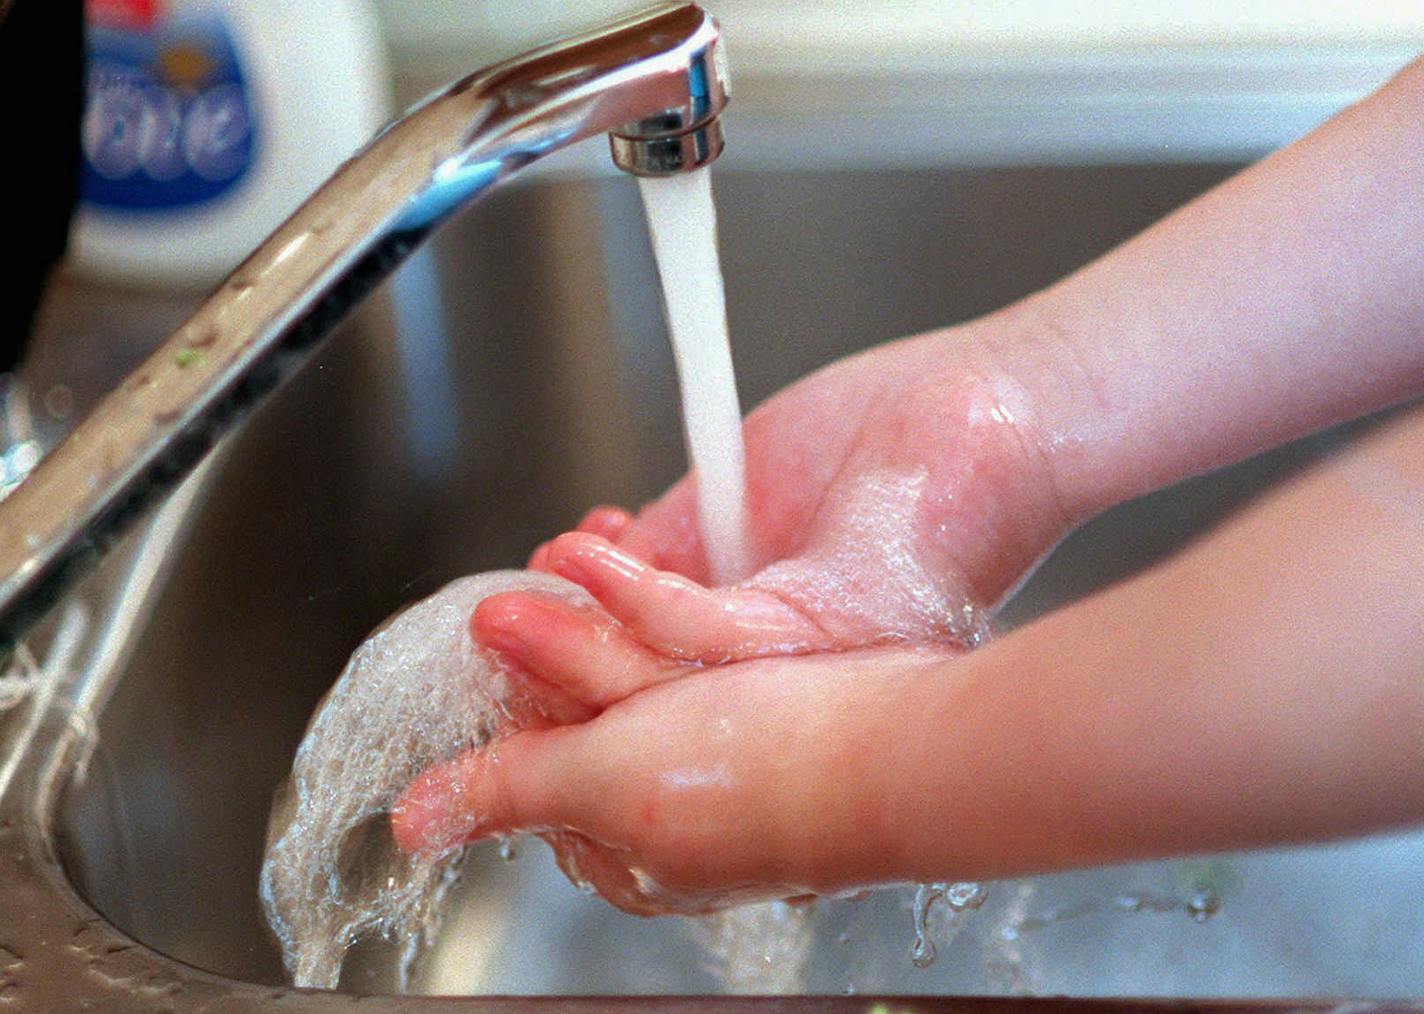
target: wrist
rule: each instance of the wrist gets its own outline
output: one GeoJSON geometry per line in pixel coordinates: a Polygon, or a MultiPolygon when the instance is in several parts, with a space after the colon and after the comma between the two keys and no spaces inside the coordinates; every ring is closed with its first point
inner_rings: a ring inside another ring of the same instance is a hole
{"type": "Polygon", "coordinates": [[[949,699],[945,696],[958,653],[940,646],[870,648],[822,659],[814,721],[805,723],[795,744],[777,763],[785,779],[772,804],[776,832],[762,837],[768,860],[782,882],[829,896],[918,879],[944,879],[924,874],[940,857],[924,853],[925,826],[945,827],[944,788],[931,773],[938,769],[946,732],[953,724],[937,717],[949,699]]]}
{"type": "Polygon", "coordinates": [[[885,410],[897,444],[930,465],[933,509],[924,521],[942,545],[947,567],[979,604],[994,604],[1073,526],[1093,512],[1082,497],[1067,498],[1063,485],[1062,456],[1073,447],[1066,436],[1077,419],[1066,387],[1074,368],[1053,331],[1034,322],[1022,303],[998,314],[916,338],[922,369],[899,388],[885,410]]]}
{"type": "Polygon", "coordinates": [[[1021,438],[1039,457],[1044,483],[1051,488],[1066,529],[1078,525],[1130,495],[1123,492],[1122,478],[1112,468],[1115,433],[1111,406],[1102,394],[1101,361],[1090,347],[1088,333],[1065,307],[1051,288],[966,325],[987,369],[1006,379],[1002,382],[1018,392],[1020,411],[1018,422],[1021,438]]]}

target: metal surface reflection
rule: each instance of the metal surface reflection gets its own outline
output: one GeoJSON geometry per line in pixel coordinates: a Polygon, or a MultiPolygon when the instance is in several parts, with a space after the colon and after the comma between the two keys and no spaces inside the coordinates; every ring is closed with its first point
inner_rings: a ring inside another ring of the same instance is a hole
{"type": "Polygon", "coordinates": [[[616,131],[636,151],[691,133],[693,157],[628,158],[638,172],[685,172],[715,158],[721,148],[706,142],[726,101],[716,22],[694,4],[664,4],[597,31],[556,44],[475,74],[438,93],[393,124],[348,162],[222,284],[187,322],[77,428],[0,508],[0,654],[40,617],[76,576],[111,546],[122,530],[196,464],[228,426],[296,370],[337,321],[451,214],[498,182],[553,151],[593,135],[616,131]]]}

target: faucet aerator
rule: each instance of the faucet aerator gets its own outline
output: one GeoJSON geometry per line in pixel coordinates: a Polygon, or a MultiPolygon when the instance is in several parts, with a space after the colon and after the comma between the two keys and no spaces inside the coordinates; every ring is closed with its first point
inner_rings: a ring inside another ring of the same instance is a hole
{"type": "Polygon", "coordinates": [[[609,134],[612,159],[617,167],[638,177],[663,177],[691,172],[709,164],[720,155],[725,145],[719,118],[714,118],[700,126],[677,134],[653,137],[628,136],[616,133],[609,134]]]}

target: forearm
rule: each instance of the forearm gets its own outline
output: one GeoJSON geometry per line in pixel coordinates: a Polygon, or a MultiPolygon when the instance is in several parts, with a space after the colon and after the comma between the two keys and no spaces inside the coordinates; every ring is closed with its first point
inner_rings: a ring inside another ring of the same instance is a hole
{"type": "Polygon", "coordinates": [[[886,736],[899,735],[895,762],[868,791],[891,808],[874,822],[894,830],[893,875],[910,879],[989,877],[1159,855],[1313,839],[1376,829],[1424,819],[1424,494],[1424,415],[1417,411],[1263,500],[1162,567],[1036,622],[971,655],[941,666],[940,680],[921,684],[923,696],[886,703],[886,736]]]}
{"type": "Polygon", "coordinates": [[[1381,91],[1339,115],[1305,138],[1262,161],[1058,284],[974,328],[1008,373],[1022,381],[1038,438],[1051,458],[1063,504],[1078,519],[1151,489],[1424,391],[1424,172],[1424,61],[1416,61],[1381,91]]]}

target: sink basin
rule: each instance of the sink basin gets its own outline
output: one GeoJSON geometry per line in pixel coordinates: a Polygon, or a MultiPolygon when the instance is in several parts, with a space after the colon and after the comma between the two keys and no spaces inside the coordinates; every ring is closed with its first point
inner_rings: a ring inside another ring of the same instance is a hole
{"type": "MultiPolygon", "coordinates": [[[[29,790],[48,834],[33,862],[71,912],[80,969],[123,965],[108,981],[164,997],[226,997],[224,1009],[317,1000],[287,991],[278,952],[260,914],[256,887],[269,805],[314,706],[363,635],[398,607],[465,573],[520,564],[533,546],[599,501],[637,505],[683,471],[676,394],[650,255],[632,181],[588,178],[517,185],[462,216],[412,259],[224,449],[161,534],[162,568],[145,572],[146,613],[93,703],[92,754],[77,772],[72,751],[33,767],[29,790]]],[[[957,915],[936,908],[930,926],[940,957],[926,970],[911,963],[911,903],[903,890],[819,906],[803,987],[808,994],[1244,998],[1386,997],[1424,992],[1424,834],[1401,834],[1321,847],[1147,864],[991,885],[983,908],[957,915]]],[[[716,175],[732,333],[743,401],[748,407],[816,366],[877,341],[977,315],[1050,282],[1229,174],[1226,164],[738,171],[731,162],[716,175]]],[[[542,844],[526,842],[511,860],[477,849],[437,947],[416,974],[417,992],[493,995],[704,995],[720,989],[694,928],[680,920],[635,920],[573,890],[554,869],[542,844]]],[[[1291,470],[1350,439],[1341,429],[1118,508],[1065,541],[1004,613],[1017,623],[1147,565],[1291,470]]],[[[352,952],[341,987],[354,993],[392,990],[392,949],[375,942],[352,952]]],[[[0,1002],[5,997],[8,946],[0,931],[0,1002]]]]}

